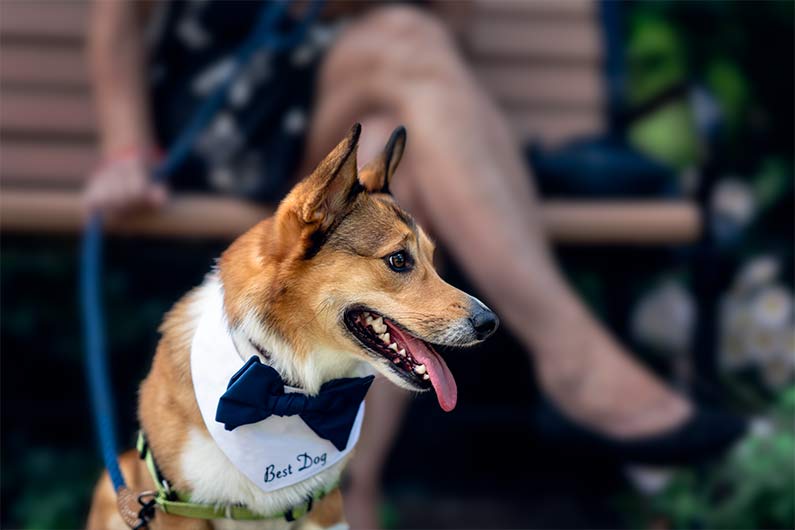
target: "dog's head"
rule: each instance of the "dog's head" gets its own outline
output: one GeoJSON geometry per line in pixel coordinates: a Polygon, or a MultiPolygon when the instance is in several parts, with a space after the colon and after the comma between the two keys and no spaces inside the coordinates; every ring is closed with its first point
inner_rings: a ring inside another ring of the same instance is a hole
{"type": "Polygon", "coordinates": [[[263,349],[289,350],[289,354],[275,352],[271,362],[297,383],[315,390],[324,379],[342,376],[362,360],[400,386],[420,392],[434,388],[442,409],[454,409],[457,397],[455,380],[432,345],[471,346],[492,335],[498,324],[497,316],[478,300],[442,281],[433,266],[434,244],[406,211],[401,209],[389,192],[389,185],[404,148],[406,136],[403,128],[396,129],[380,156],[357,172],[356,152],[360,128],[357,124],[311,175],[297,185],[281,203],[274,217],[247,233],[223,255],[220,270],[225,289],[225,301],[232,325],[248,331],[249,340],[260,341],[263,349]]]}

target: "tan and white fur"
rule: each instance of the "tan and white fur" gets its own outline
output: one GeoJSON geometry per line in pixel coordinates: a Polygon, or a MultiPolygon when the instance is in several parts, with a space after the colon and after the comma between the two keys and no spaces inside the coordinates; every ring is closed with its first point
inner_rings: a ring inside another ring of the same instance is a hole
{"type": "MultiPolygon", "coordinates": [[[[326,381],[376,371],[401,387],[420,392],[429,389],[428,376],[402,371],[344,324],[353,308],[369,308],[412,336],[411,343],[467,346],[481,341],[497,327],[496,317],[479,301],[444,282],[432,267],[433,243],[387,191],[405,144],[405,132],[399,128],[378,158],[357,171],[356,151],[360,130],[358,124],[315,170],[289,193],[274,214],[237,239],[225,252],[205,282],[178,301],[159,327],[162,334],[149,374],[140,387],[139,420],[160,469],[175,490],[188,493],[195,502],[218,505],[243,504],[253,511],[264,513],[283,511],[303,501],[310,493],[338,482],[347,458],[303,482],[267,493],[236,469],[210,437],[197,405],[191,377],[191,345],[199,317],[219,289],[223,294],[223,309],[238,351],[243,359],[255,355],[278,371],[285,381],[313,395],[326,381]],[[394,269],[396,252],[410,259],[410,268],[394,269]]],[[[149,528],[205,529],[216,528],[345,528],[341,493],[336,489],[299,520],[289,524],[283,518],[262,521],[196,520],[157,513],[149,528]]],[[[115,495],[106,473],[97,485],[87,525],[92,529],[127,528],[117,511],[115,495]]],[[[150,475],[134,450],[121,455],[121,467],[131,491],[153,490],[150,475]]]]}

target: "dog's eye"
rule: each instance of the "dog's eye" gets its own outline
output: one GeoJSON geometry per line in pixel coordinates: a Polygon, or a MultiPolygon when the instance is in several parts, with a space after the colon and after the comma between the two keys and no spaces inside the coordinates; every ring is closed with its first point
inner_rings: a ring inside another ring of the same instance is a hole
{"type": "Polygon", "coordinates": [[[389,266],[393,271],[398,272],[405,272],[410,270],[410,259],[405,251],[399,251],[392,254],[387,257],[387,262],[389,266]]]}

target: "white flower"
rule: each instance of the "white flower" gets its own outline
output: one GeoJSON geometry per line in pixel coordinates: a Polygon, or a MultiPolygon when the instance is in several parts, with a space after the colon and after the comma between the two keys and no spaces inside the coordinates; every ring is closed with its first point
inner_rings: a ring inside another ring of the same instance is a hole
{"type": "Polygon", "coordinates": [[[754,297],[751,309],[751,313],[754,321],[759,327],[766,329],[778,329],[788,326],[792,320],[793,311],[793,298],[791,293],[784,287],[780,285],[774,285],[763,289],[754,297]]]}
{"type": "Polygon", "coordinates": [[[735,223],[740,226],[745,226],[751,219],[755,211],[755,200],[750,186],[745,182],[737,178],[730,177],[719,182],[714,189],[711,199],[711,204],[713,212],[735,223]]]}
{"type": "Polygon", "coordinates": [[[733,290],[747,292],[771,283],[777,279],[780,271],[780,262],[776,257],[769,255],[763,255],[754,258],[747,262],[737,274],[733,286],[733,290]]]}
{"type": "Polygon", "coordinates": [[[767,255],[755,258],[747,263],[737,274],[732,290],[725,295],[720,304],[719,325],[720,334],[719,339],[720,348],[719,359],[722,369],[730,371],[751,366],[756,367],[767,384],[777,388],[792,378],[791,364],[795,368],[795,354],[793,346],[793,321],[795,303],[792,292],[782,285],[773,283],[779,274],[780,262],[775,257],[767,255]]]}
{"type": "Polygon", "coordinates": [[[656,468],[645,466],[630,466],[626,468],[626,472],[631,481],[638,490],[644,494],[649,495],[654,495],[660,493],[667,485],[670,481],[673,475],[672,470],[663,468],[656,468]]]}
{"type": "Polygon", "coordinates": [[[633,315],[632,324],[633,335],[641,342],[669,353],[681,354],[689,350],[692,333],[696,318],[696,307],[691,295],[677,281],[667,280],[649,293],[640,301],[633,315]]]}

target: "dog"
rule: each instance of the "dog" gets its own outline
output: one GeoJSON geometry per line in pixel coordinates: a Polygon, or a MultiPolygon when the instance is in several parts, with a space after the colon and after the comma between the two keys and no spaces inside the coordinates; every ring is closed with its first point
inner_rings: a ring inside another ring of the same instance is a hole
{"type": "Polygon", "coordinates": [[[203,284],[185,295],[165,316],[151,370],[139,389],[139,420],[143,435],[138,449],[121,454],[120,465],[129,487],[118,500],[106,472],[96,486],[87,526],[92,529],[126,528],[135,523],[140,507],[157,504],[149,528],[346,528],[338,483],[359,434],[364,407],[362,401],[375,372],[408,391],[435,391],[440,407],[448,412],[456,406],[457,388],[452,374],[432,345],[467,347],[484,341],[499,326],[497,316],[481,302],[441,280],[433,265],[434,245],[424,231],[390,194],[389,186],[406,144],[405,128],[397,128],[378,157],[358,170],[356,152],[361,129],[358,123],[307,178],[295,185],[273,214],[231,243],[203,284]],[[264,385],[273,393],[262,399],[264,385]],[[161,503],[151,501],[159,493],[161,503]]]}

